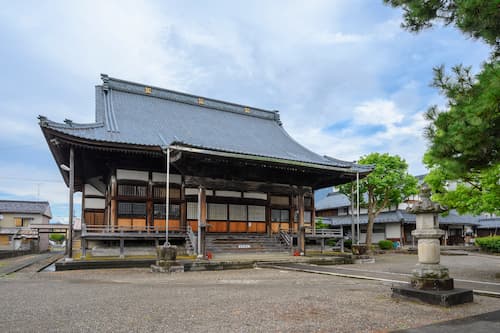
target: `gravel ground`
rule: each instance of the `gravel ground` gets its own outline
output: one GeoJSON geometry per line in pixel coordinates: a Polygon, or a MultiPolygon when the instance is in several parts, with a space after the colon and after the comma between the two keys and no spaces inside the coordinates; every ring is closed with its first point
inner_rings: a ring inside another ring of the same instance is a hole
{"type": "Polygon", "coordinates": [[[74,271],[32,274],[20,273],[0,279],[0,332],[62,331],[67,332],[244,332],[380,332],[418,326],[500,309],[500,299],[476,296],[473,304],[459,306],[449,309],[391,299],[390,285],[374,282],[311,274],[267,269],[256,269],[210,272],[192,272],[173,274],[154,274],[145,269],[118,269],[112,270],[74,271]]]}

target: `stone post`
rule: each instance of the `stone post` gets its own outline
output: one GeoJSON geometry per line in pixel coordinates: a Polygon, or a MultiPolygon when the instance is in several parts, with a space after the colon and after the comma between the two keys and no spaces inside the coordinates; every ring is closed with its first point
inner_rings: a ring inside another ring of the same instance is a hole
{"type": "Polygon", "coordinates": [[[411,286],[417,289],[436,290],[449,290],[453,289],[453,279],[449,278],[448,269],[440,264],[440,243],[439,239],[444,235],[444,231],[439,229],[438,214],[446,211],[446,208],[430,200],[430,189],[427,184],[423,184],[420,193],[421,201],[407,211],[416,214],[416,229],[412,231],[412,235],[418,240],[418,263],[412,271],[411,286]]]}
{"type": "Polygon", "coordinates": [[[438,214],[448,210],[437,203],[430,201],[430,188],[424,183],[421,188],[420,196],[421,201],[407,210],[416,215],[416,229],[411,233],[418,241],[418,262],[412,271],[412,275],[410,279],[410,287],[404,286],[393,286],[393,297],[413,299],[432,304],[447,306],[461,304],[473,301],[473,295],[472,290],[464,289],[455,289],[453,279],[449,277],[449,273],[448,269],[440,264],[440,243],[439,238],[444,235],[444,231],[439,229],[438,214]]]}

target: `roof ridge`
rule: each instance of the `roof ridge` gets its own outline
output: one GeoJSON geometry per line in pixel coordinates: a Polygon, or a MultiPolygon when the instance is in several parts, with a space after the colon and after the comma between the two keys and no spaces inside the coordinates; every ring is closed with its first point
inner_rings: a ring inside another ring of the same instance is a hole
{"type": "Polygon", "coordinates": [[[65,119],[63,123],[57,122],[49,119],[45,116],[41,115],[38,116],[40,126],[48,127],[48,126],[56,128],[60,128],[83,129],[88,129],[101,127],[105,126],[103,122],[85,123],[76,123],[69,119],[65,119]]]}
{"type": "Polygon", "coordinates": [[[270,110],[254,107],[247,105],[210,98],[177,91],[141,83],[111,77],[106,74],[101,74],[101,78],[103,82],[102,87],[105,91],[111,89],[150,97],[154,97],[162,99],[214,109],[221,111],[231,112],[243,115],[266,119],[275,121],[281,125],[279,111],[275,110],[270,110]]]}
{"type": "Polygon", "coordinates": [[[49,203],[49,201],[42,201],[26,200],[16,200],[4,199],[0,199],[0,202],[14,202],[31,203],[49,203]]]}

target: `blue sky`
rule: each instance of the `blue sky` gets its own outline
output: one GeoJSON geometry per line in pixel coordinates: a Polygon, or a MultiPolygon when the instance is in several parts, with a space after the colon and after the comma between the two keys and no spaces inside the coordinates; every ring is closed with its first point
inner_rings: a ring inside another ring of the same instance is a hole
{"type": "Polygon", "coordinates": [[[444,99],[430,86],[433,66],[441,64],[451,65],[462,63],[478,68],[489,55],[489,48],[480,42],[468,39],[453,28],[437,27],[418,34],[412,34],[401,29],[401,12],[383,5],[382,0],[338,1],[155,1],[10,1],[0,6],[0,111],[2,118],[0,134],[0,199],[45,199],[50,201],[57,220],[67,215],[67,191],[35,119],[40,113],[58,122],[68,118],[78,122],[94,122],[94,85],[100,84],[99,73],[106,73],[111,76],[195,94],[279,111],[286,130],[301,143],[316,152],[347,160],[356,160],[361,156],[375,151],[397,154],[406,159],[413,174],[426,173],[421,161],[426,145],[421,133],[425,123],[421,114],[432,104],[444,105],[444,99]]]}

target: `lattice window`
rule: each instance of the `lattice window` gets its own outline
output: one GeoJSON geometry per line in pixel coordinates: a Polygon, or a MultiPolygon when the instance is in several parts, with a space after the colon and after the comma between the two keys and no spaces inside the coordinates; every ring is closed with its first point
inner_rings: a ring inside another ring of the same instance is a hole
{"type": "Polygon", "coordinates": [[[248,221],[256,221],[254,222],[266,221],[266,207],[264,206],[257,206],[249,205],[248,208],[248,221]]]}
{"type": "MultiPolygon", "coordinates": [[[[166,213],[165,209],[166,205],[164,204],[154,204],[154,217],[157,218],[161,219],[165,219],[166,213]]],[[[180,217],[180,205],[176,204],[169,204],[169,218],[175,219],[179,219],[180,217]]]]}
{"type": "Polygon", "coordinates": [[[220,220],[224,221],[227,220],[227,205],[225,204],[221,204],[209,203],[207,209],[208,207],[208,219],[211,220],[220,220]]]}
{"type": "Polygon", "coordinates": [[[229,205],[229,219],[232,221],[247,221],[247,206],[245,205],[229,205]]]}
{"type": "MultiPolygon", "coordinates": [[[[166,197],[166,187],[164,186],[157,186],[153,187],[153,197],[156,199],[165,199],[166,197]]],[[[178,188],[170,188],[170,190],[169,197],[173,199],[179,199],[180,197],[180,189],[178,188]]]]}
{"type": "Polygon", "coordinates": [[[273,222],[289,222],[289,210],[283,209],[272,209],[271,214],[271,218],[273,222]]]}
{"type": "Polygon", "coordinates": [[[118,194],[119,196],[130,197],[144,197],[144,199],[147,195],[147,186],[143,185],[120,184],[119,184],[118,187],[118,194]]]}
{"type": "Polygon", "coordinates": [[[271,196],[271,204],[275,205],[279,205],[288,206],[289,204],[289,197],[287,196],[271,196]]]}
{"type": "Polygon", "coordinates": [[[137,217],[146,217],[146,203],[123,202],[122,202],[118,202],[118,215],[120,216],[137,217]]]}

